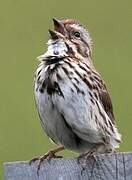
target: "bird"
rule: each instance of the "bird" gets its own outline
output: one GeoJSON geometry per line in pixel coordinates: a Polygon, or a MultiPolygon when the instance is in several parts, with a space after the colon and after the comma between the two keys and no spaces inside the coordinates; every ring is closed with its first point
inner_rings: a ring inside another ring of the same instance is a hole
{"type": "Polygon", "coordinates": [[[54,158],[60,158],[60,156],[55,154],[62,150],[67,149],[78,153],[81,155],[91,155],[99,153],[106,153],[115,152],[121,142],[121,136],[118,131],[116,125],[111,98],[104,81],[101,76],[97,71],[92,60],[92,49],[93,43],[89,32],[79,21],[72,19],[66,19],[60,20],[53,18],[54,30],[49,30],[50,37],[48,41],[48,47],[46,52],[38,57],[40,63],[35,74],[34,87],[35,101],[41,124],[43,129],[47,135],[57,146],[57,148],[50,150],[45,154],[43,156],[34,158],[33,161],[39,160],[38,171],[43,160],[54,158]]]}

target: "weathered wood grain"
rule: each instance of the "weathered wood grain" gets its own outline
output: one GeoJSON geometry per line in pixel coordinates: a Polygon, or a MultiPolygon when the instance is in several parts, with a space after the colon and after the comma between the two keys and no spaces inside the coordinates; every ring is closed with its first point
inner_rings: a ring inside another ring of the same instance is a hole
{"type": "Polygon", "coordinates": [[[30,166],[28,161],[24,162],[16,162],[6,163],[4,164],[5,172],[5,180],[132,180],[132,153],[115,153],[117,154],[112,154],[100,155],[96,156],[96,160],[93,158],[88,158],[87,163],[85,170],[81,170],[83,166],[81,162],[79,165],[76,158],[70,159],[52,159],[50,163],[47,161],[43,162],[43,163],[39,172],[39,177],[37,174],[37,162],[36,162],[30,166]]]}

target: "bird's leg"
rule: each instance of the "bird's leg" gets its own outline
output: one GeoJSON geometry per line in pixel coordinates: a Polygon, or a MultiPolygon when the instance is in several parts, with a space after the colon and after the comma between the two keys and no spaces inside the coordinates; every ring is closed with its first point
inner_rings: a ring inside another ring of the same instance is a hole
{"type": "Polygon", "coordinates": [[[94,148],[89,151],[81,154],[77,157],[78,164],[79,162],[80,164],[80,160],[83,158],[87,159],[86,160],[90,157],[94,157],[92,158],[97,159],[95,157],[97,150],[98,149],[94,148]]]}
{"type": "Polygon", "coordinates": [[[106,144],[102,143],[99,143],[94,146],[92,147],[94,148],[92,148],[88,151],[79,155],[78,159],[77,157],[78,163],[80,163],[80,159],[85,158],[86,160],[90,157],[94,158],[95,161],[97,161],[97,157],[96,156],[99,152],[102,153],[102,148],[105,148],[106,144]]]}
{"type": "Polygon", "coordinates": [[[55,154],[58,152],[64,150],[64,146],[62,145],[58,146],[58,147],[48,151],[47,153],[42,156],[33,158],[29,163],[30,165],[34,162],[38,160],[39,161],[37,169],[37,173],[39,176],[39,171],[42,163],[45,159],[50,160],[53,158],[62,158],[62,156],[59,156],[55,154]]]}
{"type": "Polygon", "coordinates": [[[81,164],[82,170],[81,171],[81,175],[86,168],[87,164],[88,157],[89,158],[93,158],[94,159],[93,164],[96,162],[97,162],[96,153],[97,155],[97,149],[96,148],[92,148],[90,151],[80,154],[78,158],[77,159],[78,163],[81,164]],[[82,160],[82,161],[79,160],[83,159],[82,160]]]}

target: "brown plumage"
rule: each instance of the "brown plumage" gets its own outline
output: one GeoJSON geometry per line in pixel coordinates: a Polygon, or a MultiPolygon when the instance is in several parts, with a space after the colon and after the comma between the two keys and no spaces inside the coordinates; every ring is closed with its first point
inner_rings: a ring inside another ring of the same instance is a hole
{"type": "Polygon", "coordinates": [[[55,30],[49,30],[51,38],[48,42],[48,51],[39,57],[40,62],[41,62],[37,70],[35,80],[35,98],[42,126],[47,134],[55,143],[59,145],[57,149],[50,151],[40,159],[40,162],[45,158],[52,157],[56,157],[55,153],[65,148],[81,153],[89,154],[93,153],[100,153],[113,152],[118,147],[121,140],[120,136],[115,125],[115,121],[111,99],[104,82],[92,63],[92,40],[87,30],[77,21],[70,19],[60,21],[55,19],[53,19],[55,30]]]}

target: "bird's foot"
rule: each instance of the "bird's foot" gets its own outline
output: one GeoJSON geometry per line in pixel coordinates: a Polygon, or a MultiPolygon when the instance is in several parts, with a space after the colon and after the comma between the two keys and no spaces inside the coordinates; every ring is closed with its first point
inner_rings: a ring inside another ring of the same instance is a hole
{"type": "Polygon", "coordinates": [[[95,159],[96,159],[96,153],[97,155],[96,150],[97,149],[93,149],[89,151],[84,153],[80,154],[77,158],[78,163],[80,163],[80,160],[84,158],[85,159],[87,160],[90,156],[91,157],[95,159]]]}
{"type": "Polygon", "coordinates": [[[31,165],[33,163],[37,161],[40,161],[38,163],[37,170],[37,174],[39,177],[39,173],[41,165],[44,160],[48,160],[50,162],[51,159],[54,158],[61,158],[64,156],[56,155],[56,153],[64,149],[64,146],[60,146],[55,149],[51,150],[48,151],[48,152],[42,156],[33,158],[34,159],[30,160],[29,164],[31,165]]]}
{"type": "Polygon", "coordinates": [[[87,161],[89,158],[93,158],[94,162],[97,162],[97,156],[96,158],[97,153],[96,149],[93,149],[85,153],[80,154],[77,159],[78,164],[81,164],[82,168],[81,173],[81,175],[86,168],[87,166],[87,161]]]}

